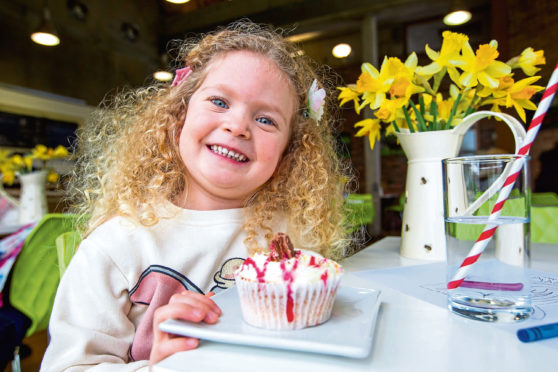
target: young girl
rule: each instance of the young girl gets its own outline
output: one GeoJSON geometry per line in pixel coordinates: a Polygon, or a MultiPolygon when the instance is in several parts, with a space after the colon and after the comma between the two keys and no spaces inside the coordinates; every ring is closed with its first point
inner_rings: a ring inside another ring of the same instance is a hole
{"type": "Polygon", "coordinates": [[[42,371],[85,370],[129,371],[145,368],[178,351],[196,348],[198,340],[164,333],[158,329],[159,323],[170,318],[196,322],[216,323],[222,310],[210,298],[214,293],[231,285],[233,271],[251,251],[266,249],[274,233],[281,231],[288,233],[297,247],[313,250],[331,257],[338,257],[345,244],[342,214],[342,172],[334,150],[329,121],[320,104],[324,94],[312,69],[280,35],[267,28],[243,21],[206,36],[196,45],[183,45],[180,58],[187,66],[179,70],[172,84],[159,85],[120,95],[114,105],[98,112],[98,126],[90,126],[80,136],[80,157],[73,189],[81,196],[81,213],[88,216],[84,239],[61,280],[51,317],[50,342],[41,367],[42,371]]]}

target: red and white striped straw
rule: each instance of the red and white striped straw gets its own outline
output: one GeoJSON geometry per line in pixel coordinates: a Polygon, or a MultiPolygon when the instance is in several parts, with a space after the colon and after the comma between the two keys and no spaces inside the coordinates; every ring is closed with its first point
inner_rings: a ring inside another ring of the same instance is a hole
{"type": "MultiPolygon", "coordinates": [[[[503,207],[525,162],[525,158],[520,158],[513,162],[510,172],[504,183],[484,229],[466,257],[454,275],[451,281],[448,282],[447,289],[453,289],[458,288],[465,279],[467,274],[471,267],[478,259],[490,241],[498,226],[497,224],[493,223],[500,215],[503,207]]],[[[558,63],[553,72],[532,120],[522,144],[516,155],[527,155],[534,140],[538,132],[558,87],[558,63]]]]}

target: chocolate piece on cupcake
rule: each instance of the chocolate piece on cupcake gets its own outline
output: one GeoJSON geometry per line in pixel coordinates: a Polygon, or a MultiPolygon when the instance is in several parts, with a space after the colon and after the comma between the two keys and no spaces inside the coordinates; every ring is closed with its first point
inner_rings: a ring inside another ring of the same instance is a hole
{"type": "Polygon", "coordinates": [[[289,237],[285,234],[280,232],[275,235],[271,242],[270,249],[271,249],[270,258],[273,261],[280,261],[280,260],[293,258],[295,256],[295,252],[294,247],[289,237]]]}

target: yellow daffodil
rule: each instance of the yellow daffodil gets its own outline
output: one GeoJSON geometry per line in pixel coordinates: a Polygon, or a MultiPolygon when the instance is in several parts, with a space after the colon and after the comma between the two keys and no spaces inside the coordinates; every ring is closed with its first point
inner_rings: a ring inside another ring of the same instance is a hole
{"type": "Polygon", "coordinates": [[[2,172],[2,182],[8,185],[12,185],[14,183],[15,179],[15,172],[11,170],[7,170],[7,171],[2,172]]]}
{"type": "Polygon", "coordinates": [[[47,182],[53,183],[57,183],[59,179],[59,175],[55,172],[54,171],[50,171],[47,176],[47,182]]]}
{"type": "Polygon", "coordinates": [[[446,100],[441,100],[437,103],[438,111],[438,118],[444,122],[447,123],[449,119],[451,111],[455,103],[455,99],[450,98],[446,100]]]}
{"type": "Polygon", "coordinates": [[[360,110],[368,104],[372,110],[379,108],[389,91],[394,80],[394,76],[393,72],[398,70],[401,61],[397,58],[385,58],[379,72],[375,67],[368,63],[364,63],[362,66],[362,73],[357,82],[357,91],[362,92],[362,98],[363,100],[359,108],[360,110]]]}
{"type": "Polygon", "coordinates": [[[348,102],[353,102],[355,111],[358,113],[360,112],[359,105],[359,101],[360,93],[356,89],[356,85],[350,85],[346,87],[337,87],[341,92],[339,93],[338,98],[341,101],[338,106],[342,106],[348,102]]]}
{"type": "Polygon", "coordinates": [[[510,87],[508,88],[507,93],[504,97],[490,100],[486,102],[498,106],[505,106],[507,109],[513,106],[520,117],[525,122],[526,120],[526,114],[524,110],[536,110],[536,105],[531,100],[532,96],[536,93],[544,89],[544,87],[535,85],[529,85],[540,79],[540,77],[529,77],[516,82],[510,87]]]}
{"type": "Polygon", "coordinates": [[[437,52],[431,49],[427,43],[425,49],[427,55],[433,62],[428,65],[423,67],[418,70],[418,73],[422,75],[433,75],[441,71],[444,67],[449,69],[454,70],[454,64],[458,61],[460,56],[459,54],[469,38],[466,35],[449,31],[444,31],[442,35],[443,36],[443,40],[440,52],[437,52]]]}
{"type": "Polygon", "coordinates": [[[48,169],[49,173],[47,180],[50,182],[57,182],[59,177],[53,170],[48,167],[48,162],[53,159],[61,159],[69,156],[68,150],[63,146],[59,146],[52,148],[42,145],[36,145],[30,152],[23,155],[16,152],[14,155],[12,150],[0,149],[0,172],[2,175],[2,182],[6,184],[13,184],[16,174],[24,174],[32,172],[36,170],[48,169]]]}
{"type": "Polygon", "coordinates": [[[368,105],[376,117],[363,120],[355,124],[355,128],[359,128],[356,136],[369,135],[371,149],[379,138],[383,126],[386,134],[391,134],[400,130],[412,132],[450,129],[458,125],[469,114],[484,107],[489,107],[496,112],[502,107],[514,107],[521,119],[525,121],[525,110],[533,110],[537,108],[531,100],[534,94],[544,88],[532,84],[540,77],[536,76],[515,82],[512,69],[521,69],[525,75],[530,76],[540,70],[537,66],[545,63],[544,52],[527,48],[518,56],[513,58],[506,63],[499,61],[498,43],[494,40],[487,44],[480,45],[474,52],[466,35],[444,30],[440,51],[435,51],[427,44],[424,49],[432,62],[425,66],[418,66],[418,59],[414,52],[409,55],[404,63],[397,57],[384,57],[379,70],[369,63],[361,64],[361,74],[356,83],[338,88],[340,105],[353,102],[356,113],[368,105]],[[448,74],[450,81],[448,92],[442,94],[438,89],[449,86],[442,83],[448,74]]]}
{"type": "Polygon", "coordinates": [[[2,182],[8,185],[12,185],[14,183],[15,179],[15,172],[12,170],[2,170],[2,182]]]}
{"type": "Polygon", "coordinates": [[[32,168],[34,157],[30,155],[27,155],[23,157],[23,160],[26,170],[31,172],[32,168]]]}
{"type": "Polygon", "coordinates": [[[529,46],[528,48],[524,49],[520,56],[513,59],[507,62],[513,68],[521,68],[524,73],[528,76],[532,76],[540,70],[540,68],[535,67],[536,65],[545,64],[546,60],[544,56],[544,50],[533,51],[535,50],[529,46]]]}
{"type": "Polygon", "coordinates": [[[69,154],[67,148],[61,145],[59,145],[53,150],[52,151],[52,158],[56,159],[60,158],[64,158],[68,156],[69,154]]]}
{"type": "Polygon", "coordinates": [[[26,165],[21,155],[13,155],[10,159],[10,160],[16,168],[22,168],[26,167],[26,165]]]}
{"type": "Polygon", "coordinates": [[[422,87],[414,84],[414,73],[416,69],[418,60],[415,53],[412,53],[403,64],[398,58],[393,58],[389,59],[386,71],[387,76],[393,77],[389,92],[392,98],[399,98],[404,97],[408,100],[413,94],[419,93],[426,90],[422,87]]]}
{"type": "Polygon", "coordinates": [[[376,117],[384,122],[390,123],[398,118],[401,118],[402,114],[397,115],[400,112],[402,107],[406,104],[407,101],[404,97],[399,99],[386,99],[380,107],[375,113],[376,117]]]}
{"type": "Polygon", "coordinates": [[[373,150],[376,140],[380,140],[380,131],[381,129],[380,120],[376,119],[365,119],[358,122],[354,126],[355,128],[362,127],[355,135],[357,137],[368,135],[370,145],[370,149],[373,150]]]}
{"type": "Polygon", "coordinates": [[[441,121],[447,122],[449,118],[451,110],[455,101],[455,99],[450,98],[446,100],[443,99],[442,94],[438,93],[435,98],[435,100],[432,99],[432,96],[425,96],[425,105],[428,110],[425,115],[425,119],[435,125],[437,123],[441,121]],[[432,110],[432,105],[436,105],[436,123],[433,123],[434,115],[431,114],[432,110]]]}
{"type": "Polygon", "coordinates": [[[34,159],[35,158],[41,160],[48,160],[50,159],[49,150],[46,146],[42,145],[37,145],[32,151],[31,153],[34,159]]]}
{"type": "Polygon", "coordinates": [[[500,98],[506,95],[508,89],[514,84],[513,73],[500,78],[498,82],[498,87],[494,88],[483,86],[477,93],[480,97],[485,98],[491,96],[491,95],[496,98],[500,98]]]}
{"type": "Polygon", "coordinates": [[[505,76],[511,72],[511,67],[504,63],[496,60],[499,54],[497,50],[497,46],[493,43],[480,45],[475,55],[469,43],[465,43],[463,50],[463,65],[459,67],[464,71],[459,80],[459,85],[466,87],[473,87],[477,86],[479,82],[484,86],[495,88],[498,86],[498,79],[505,76]]]}

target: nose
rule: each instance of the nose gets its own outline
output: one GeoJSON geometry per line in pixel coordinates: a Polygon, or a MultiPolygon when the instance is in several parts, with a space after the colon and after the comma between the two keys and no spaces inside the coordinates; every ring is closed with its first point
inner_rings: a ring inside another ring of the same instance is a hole
{"type": "Polygon", "coordinates": [[[245,115],[240,113],[236,115],[230,115],[224,123],[223,125],[223,129],[231,134],[236,137],[239,137],[244,139],[248,139],[251,137],[250,126],[250,119],[245,115]]]}

